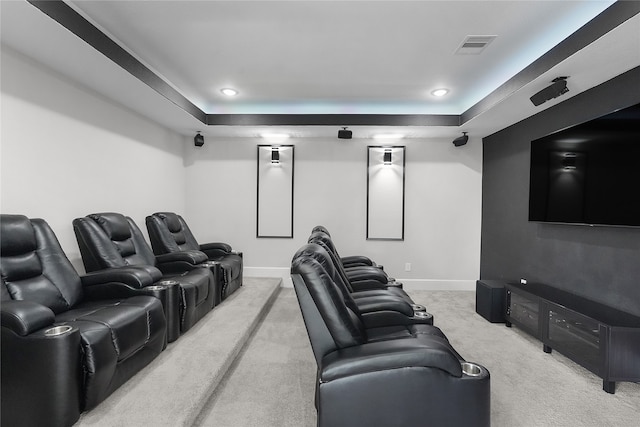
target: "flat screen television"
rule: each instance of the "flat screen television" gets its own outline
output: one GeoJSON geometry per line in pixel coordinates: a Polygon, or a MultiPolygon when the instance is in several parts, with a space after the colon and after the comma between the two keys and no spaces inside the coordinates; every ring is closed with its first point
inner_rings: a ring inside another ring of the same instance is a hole
{"type": "Polygon", "coordinates": [[[640,103],[551,134],[531,142],[531,155],[529,209],[529,221],[576,224],[622,226],[640,226],[640,103]]]}

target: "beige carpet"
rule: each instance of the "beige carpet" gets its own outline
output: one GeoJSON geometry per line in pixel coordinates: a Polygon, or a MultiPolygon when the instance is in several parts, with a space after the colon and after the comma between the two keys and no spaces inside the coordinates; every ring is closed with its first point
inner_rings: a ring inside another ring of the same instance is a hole
{"type": "Polygon", "coordinates": [[[435,322],[445,333],[453,345],[465,359],[483,364],[491,373],[492,401],[492,423],[493,427],[520,426],[526,427],[543,426],[592,426],[596,427],[607,426],[628,427],[640,425],[640,383],[618,383],[616,394],[612,395],[603,391],[601,379],[558,353],[547,354],[542,351],[542,343],[515,327],[508,328],[503,324],[491,324],[475,313],[475,292],[445,292],[415,291],[410,294],[418,302],[426,305],[435,315],[435,322]]]}
{"type": "Polygon", "coordinates": [[[168,347],[149,365],[128,381],[92,411],[82,414],[76,426],[89,426],[106,427],[117,426],[154,427],[163,426],[172,427],[192,425],[207,401],[270,307],[278,292],[281,279],[267,279],[245,278],[243,286],[220,305],[210,312],[191,329],[168,347]]]}
{"type": "MultiPolygon", "coordinates": [[[[492,423],[493,427],[604,426],[628,427],[640,425],[640,383],[619,383],[615,396],[602,391],[601,379],[555,352],[549,355],[542,351],[542,344],[516,328],[507,328],[502,324],[491,324],[475,313],[475,292],[413,291],[409,292],[417,303],[425,304],[435,316],[436,325],[443,330],[457,350],[468,360],[482,364],[490,370],[492,378],[492,423]]],[[[313,390],[315,378],[315,365],[293,289],[288,288],[282,290],[272,308],[235,365],[196,421],[196,425],[211,427],[289,427],[310,427],[316,425],[313,403],[313,390]]]]}

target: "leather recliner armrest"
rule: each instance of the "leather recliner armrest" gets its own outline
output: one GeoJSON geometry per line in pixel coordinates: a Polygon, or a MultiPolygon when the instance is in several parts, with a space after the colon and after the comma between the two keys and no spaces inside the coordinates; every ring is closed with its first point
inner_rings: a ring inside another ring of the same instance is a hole
{"type": "Polygon", "coordinates": [[[359,255],[354,255],[350,256],[343,256],[340,260],[345,268],[357,266],[375,266],[375,263],[369,258],[365,256],[359,255]]]}
{"type": "Polygon", "coordinates": [[[389,326],[407,326],[417,324],[432,324],[433,320],[432,316],[424,317],[416,317],[413,307],[406,301],[397,297],[388,295],[386,296],[375,296],[360,298],[354,300],[359,309],[362,321],[366,329],[377,328],[389,326]]]}
{"type": "Polygon", "coordinates": [[[199,264],[208,260],[207,256],[204,252],[197,250],[186,250],[184,251],[173,252],[169,253],[160,255],[156,255],[156,261],[160,264],[166,264],[174,262],[185,262],[190,264],[195,265],[199,264]]]}
{"type": "Polygon", "coordinates": [[[451,350],[450,345],[436,337],[430,338],[423,337],[419,340],[409,338],[370,343],[338,350],[328,354],[323,358],[320,380],[325,382],[356,375],[372,372],[399,369],[406,367],[418,367],[437,368],[455,377],[462,377],[461,362],[451,350]]]}
{"type": "Polygon", "coordinates": [[[386,285],[388,282],[388,277],[383,270],[378,269],[374,267],[356,267],[346,270],[347,277],[351,283],[364,280],[374,280],[386,285]]]}
{"type": "Polygon", "coordinates": [[[358,281],[350,281],[351,286],[355,292],[363,291],[368,290],[377,290],[389,288],[389,284],[383,283],[379,281],[375,280],[360,280],[358,281]]]}
{"type": "Polygon", "coordinates": [[[161,279],[162,275],[161,271],[154,267],[150,266],[132,266],[126,267],[112,268],[89,273],[81,277],[82,286],[89,287],[114,283],[123,284],[135,289],[139,289],[148,286],[161,279]]]}
{"type": "Polygon", "coordinates": [[[184,250],[186,251],[173,252],[156,256],[156,265],[165,275],[170,274],[181,274],[187,271],[190,271],[196,268],[200,268],[200,264],[208,261],[208,257],[204,252],[197,250],[184,250]]]}
{"type": "Polygon", "coordinates": [[[354,299],[361,314],[375,312],[385,310],[394,311],[405,316],[413,317],[414,311],[411,305],[406,301],[400,298],[389,295],[385,296],[373,296],[354,299]]]}
{"type": "Polygon", "coordinates": [[[204,252],[211,250],[218,250],[222,251],[226,253],[230,253],[232,251],[232,247],[229,244],[221,242],[212,242],[208,243],[202,244],[200,245],[200,249],[204,252]]]}
{"type": "Polygon", "coordinates": [[[206,253],[209,259],[214,260],[224,257],[231,254],[242,256],[242,252],[234,251],[231,246],[225,243],[217,242],[200,244],[200,250],[206,253]]]}
{"type": "Polygon", "coordinates": [[[14,300],[10,301],[3,301],[0,311],[1,317],[1,326],[9,329],[19,336],[26,336],[36,331],[53,324],[55,320],[55,316],[52,310],[45,306],[31,301],[23,301],[14,300]]]}

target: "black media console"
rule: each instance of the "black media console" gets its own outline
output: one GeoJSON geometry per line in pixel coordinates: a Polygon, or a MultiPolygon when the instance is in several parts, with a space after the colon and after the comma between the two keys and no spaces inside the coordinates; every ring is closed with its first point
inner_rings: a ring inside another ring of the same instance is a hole
{"type": "Polygon", "coordinates": [[[609,393],[615,393],[616,381],[640,382],[640,317],[629,314],[567,292],[541,284],[505,284],[506,292],[506,326],[513,324],[542,341],[544,351],[549,353],[554,349],[603,379],[603,389],[609,393]]]}

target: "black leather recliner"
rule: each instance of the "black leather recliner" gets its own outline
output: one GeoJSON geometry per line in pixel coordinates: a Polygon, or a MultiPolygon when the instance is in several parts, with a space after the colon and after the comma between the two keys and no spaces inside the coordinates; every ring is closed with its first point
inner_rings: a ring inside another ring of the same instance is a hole
{"type": "MultiPolygon", "coordinates": [[[[364,291],[381,291],[398,296],[411,304],[415,304],[411,298],[402,288],[394,282],[389,282],[387,276],[379,269],[371,266],[358,268],[355,274],[350,274],[346,271],[334,249],[332,243],[323,232],[314,232],[309,236],[308,243],[317,244],[324,248],[331,258],[336,269],[342,277],[350,292],[355,294],[364,291]]],[[[420,310],[426,310],[422,306],[420,310]]]]}
{"type": "Polygon", "coordinates": [[[179,215],[169,212],[158,212],[146,217],[146,225],[153,250],[156,255],[170,254],[187,250],[198,250],[203,252],[207,255],[209,260],[215,263],[214,269],[214,276],[218,279],[220,286],[220,299],[224,300],[242,286],[243,260],[241,252],[233,251],[231,246],[225,243],[211,243],[199,244],[193,235],[183,218],[179,215]]]}
{"type": "Polygon", "coordinates": [[[87,272],[130,266],[139,266],[152,272],[156,280],[173,280],[178,282],[180,290],[179,299],[180,306],[179,329],[181,333],[185,333],[215,306],[216,285],[209,268],[195,268],[206,260],[206,255],[198,251],[186,251],[182,253],[156,257],[145,240],[140,230],[132,219],[121,214],[109,212],[92,214],[73,220],[73,226],[84,265],[87,272]]]}
{"type": "Polygon", "coordinates": [[[146,272],[134,268],[80,277],[67,258],[52,230],[44,220],[27,218],[21,215],[0,215],[1,246],[0,267],[2,280],[1,305],[2,344],[1,348],[2,426],[69,426],[77,420],[80,412],[94,407],[155,358],[166,346],[166,323],[160,299],[134,291],[123,294],[122,278],[129,274],[131,280],[145,277],[146,272]],[[101,299],[94,300],[86,289],[101,285],[101,299]]]}
{"type": "Polygon", "coordinates": [[[335,257],[336,261],[340,263],[344,269],[346,274],[353,283],[353,281],[368,280],[373,280],[381,282],[383,284],[402,288],[402,283],[396,282],[395,278],[389,277],[385,271],[379,266],[362,265],[362,263],[352,264],[348,267],[342,262],[342,258],[339,254],[333,241],[329,235],[321,231],[315,231],[310,236],[308,242],[322,243],[335,257]]]}
{"type": "Polygon", "coordinates": [[[379,426],[412,427],[416,425],[453,426],[490,426],[490,373],[482,366],[467,362],[456,352],[439,329],[429,325],[422,325],[416,332],[398,336],[393,332],[386,334],[383,328],[378,328],[375,338],[370,335],[372,330],[364,327],[358,312],[346,304],[340,291],[319,262],[312,257],[300,253],[292,262],[292,279],[318,368],[316,389],[317,425],[321,427],[352,427],[379,426]]]}
{"type": "MultiPolygon", "coordinates": [[[[346,269],[353,267],[364,266],[371,266],[379,268],[384,269],[382,265],[378,265],[378,264],[368,257],[363,255],[353,255],[349,256],[344,256],[340,257],[340,261],[346,269]]],[[[325,234],[331,239],[331,235],[326,227],[321,225],[316,225],[312,230],[312,234],[316,232],[321,232],[325,234]]]]}
{"type": "Polygon", "coordinates": [[[336,267],[336,263],[323,246],[311,243],[300,248],[294,255],[294,259],[304,256],[314,259],[319,262],[331,280],[341,292],[346,305],[355,312],[359,313],[361,320],[366,328],[390,326],[406,326],[424,324],[433,324],[433,315],[426,312],[424,306],[410,303],[401,296],[382,289],[354,292],[336,267]]]}

